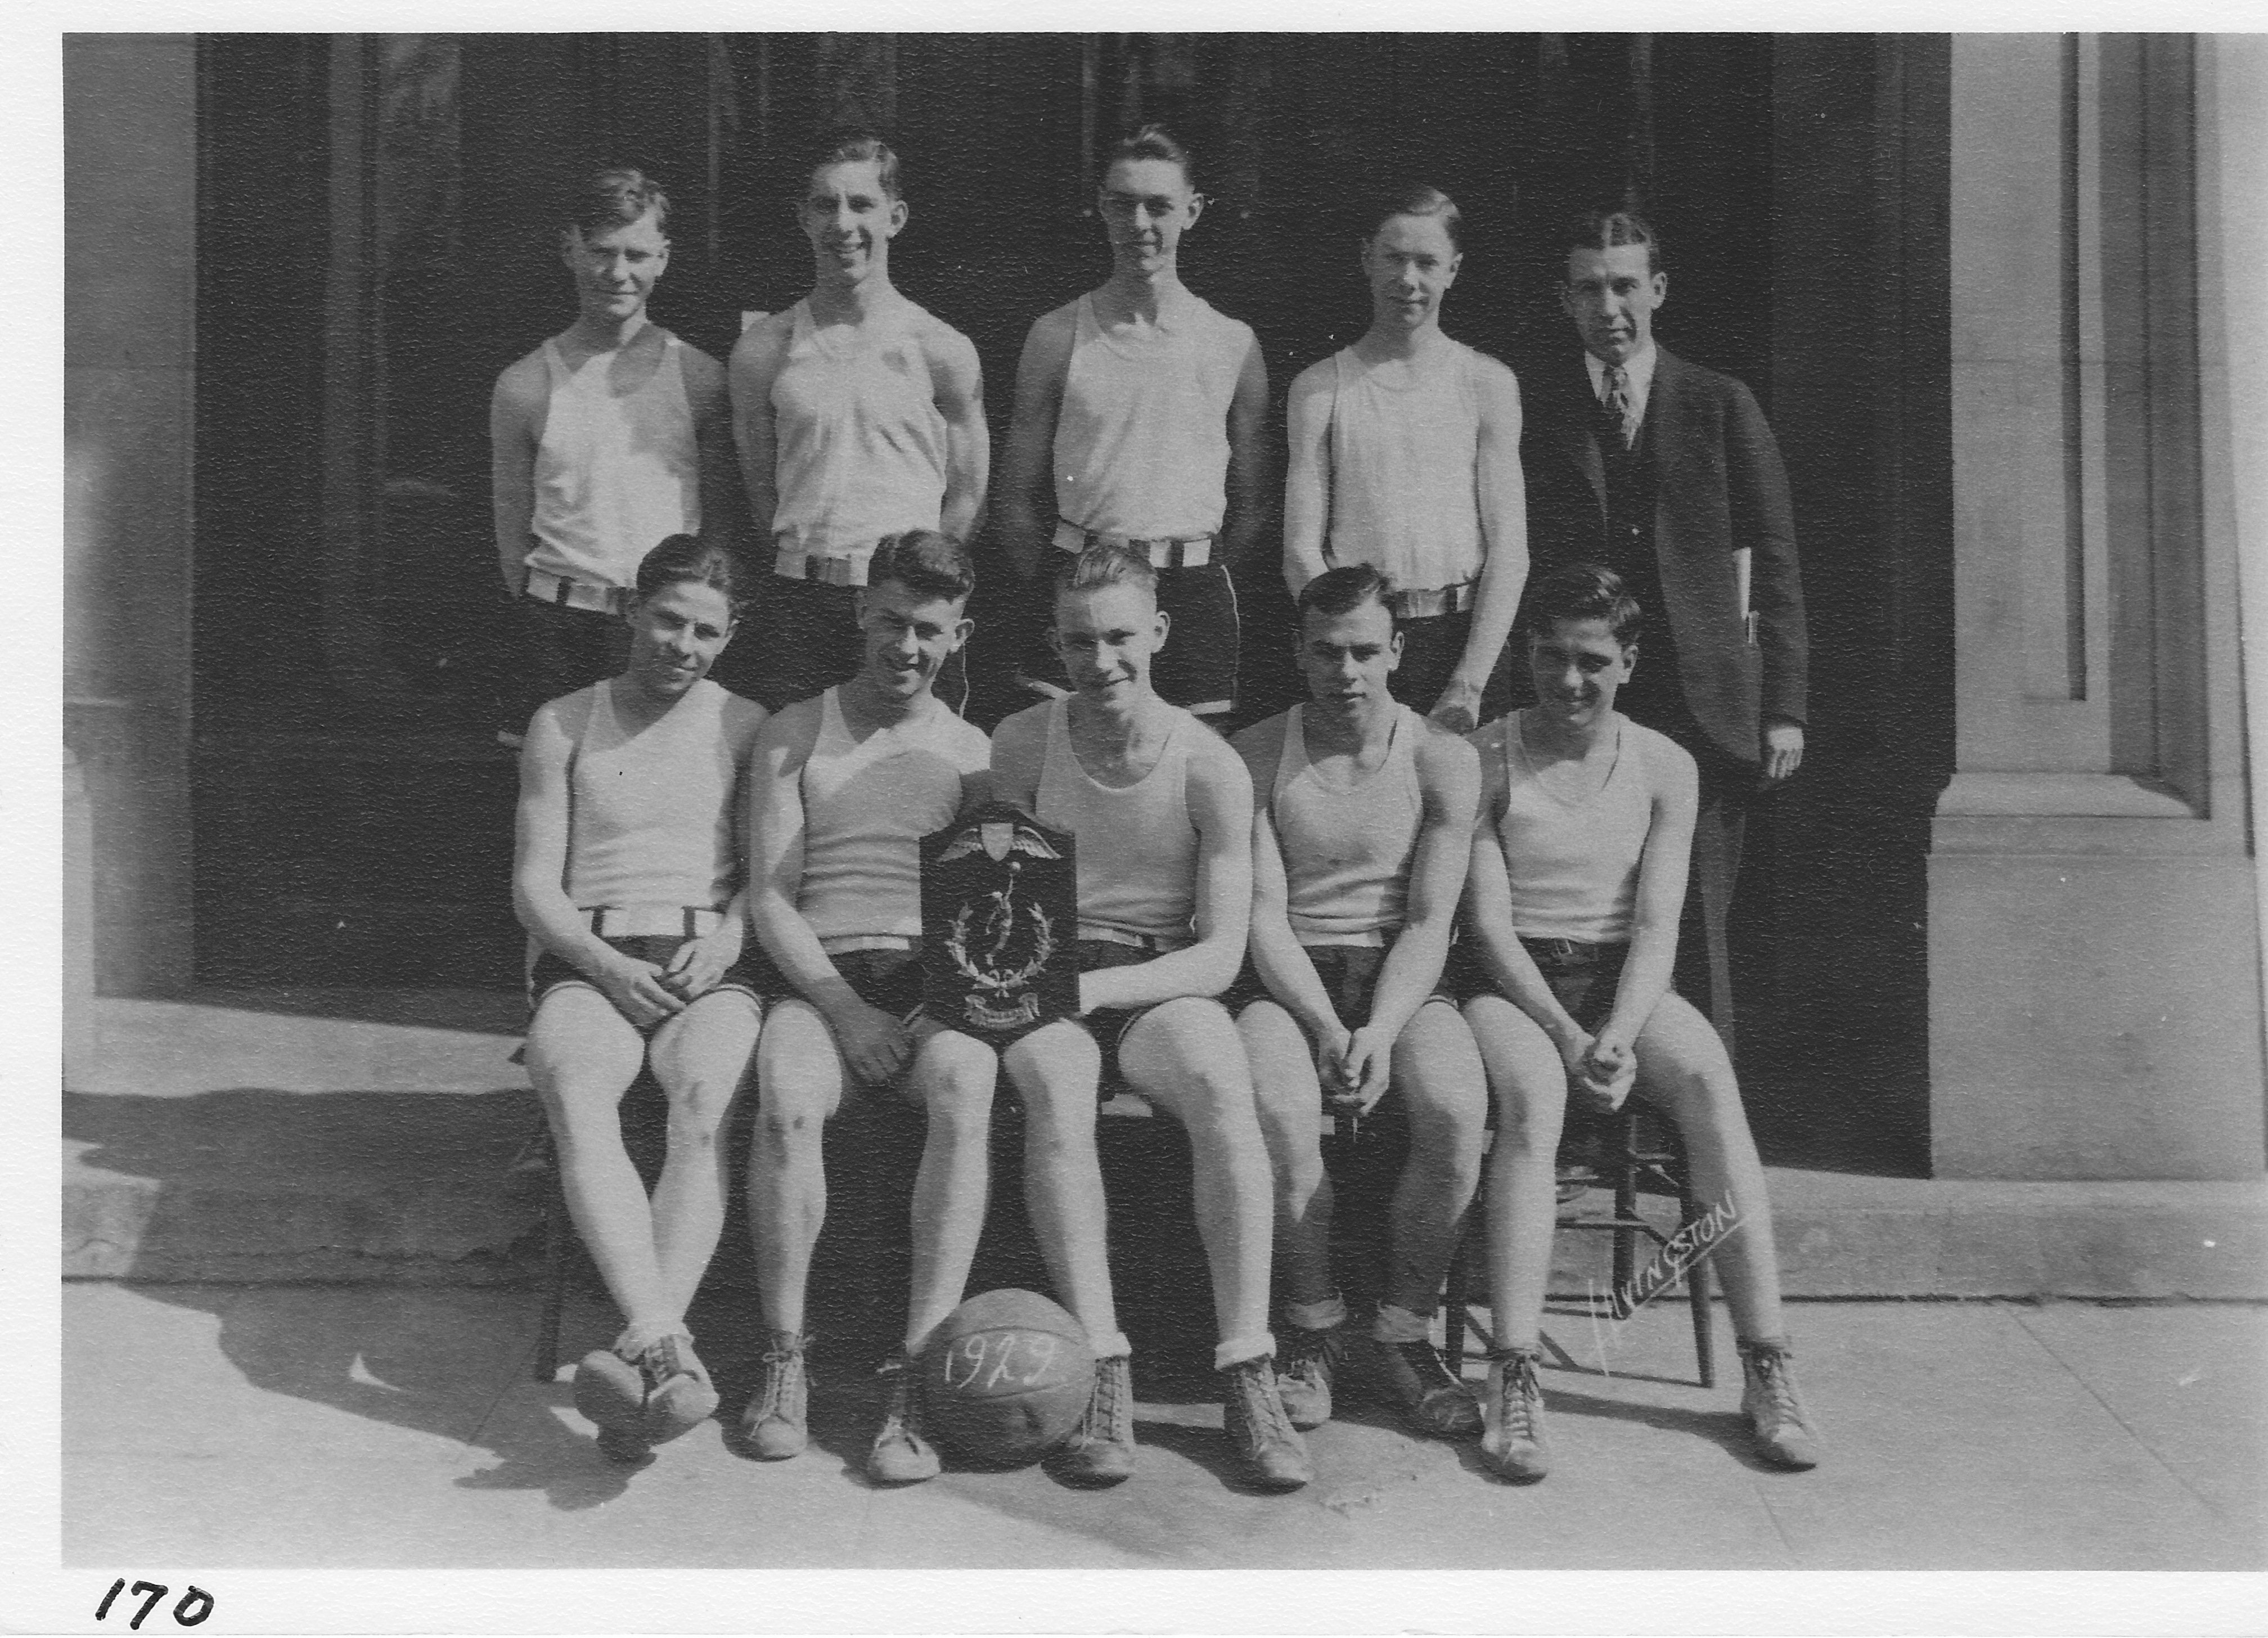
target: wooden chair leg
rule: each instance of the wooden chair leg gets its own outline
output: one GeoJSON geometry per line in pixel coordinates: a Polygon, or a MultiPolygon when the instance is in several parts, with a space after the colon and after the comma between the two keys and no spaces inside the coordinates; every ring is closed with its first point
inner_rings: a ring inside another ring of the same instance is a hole
{"type": "MultiPolygon", "coordinates": [[[[1713,1276],[1711,1262],[1705,1256],[1693,1262],[1685,1271],[1694,1335],[1699,1384],[1705,1389],[1715,1386],[1712,1303],[1713,1276]]],[[[1696,1221],[1700,1214],[1700,1206],[1690,1183],[1690,1164],[1679,1153],[1679,1192],[1681,1228],[1696,1221]]]]}
{"type": "MultiPolygon", "coordinates": [[[[1637,1218],[1639,1137],[1638,1110],[1626,1104],[1616,1118],[1612,1138],[1616,1149],[1614,1156],[1614,1213],[1618,1223],[1627,1223],[1637,1218]]],[[[1627,1287],[1635,1277],[1638,1229],[1618,1227],[1613,1231],[1612,1276],[1616,1288],[1627,1287]]]]}

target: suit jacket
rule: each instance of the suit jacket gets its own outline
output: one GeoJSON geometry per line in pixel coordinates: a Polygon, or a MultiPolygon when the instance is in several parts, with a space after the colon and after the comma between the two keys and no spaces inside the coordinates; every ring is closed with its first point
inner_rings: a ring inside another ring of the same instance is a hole
{"type": "MultiPolygon", "coordinates": [[[[1762,719],[1806,719],[1808,638],[1786,473],[1771,432],[1749,391],[1739,380],[1683,360],[1657,343],[1658,359],[1646,408],[1646,433],[1653,458],[1656,490],[1654,542],[1663,609],[1646,609],[1648,620],[1668,618],[1677,652],[1679,679],[1689,711],[1718,748],[1743,764],[1757,763],[1762,719]],[[1749,606],[1757,615],[1757,641],[1748,642],[1733,553],[1743,546],[1751,550],[1749,606]]],[[[1563,564],[1600,559],[1605,549],[1606,503],[1594,396],[1579,353],[1549,373],[1531,402],[1521,453],[1528,492],[1531,581],[1563,564]]]]}

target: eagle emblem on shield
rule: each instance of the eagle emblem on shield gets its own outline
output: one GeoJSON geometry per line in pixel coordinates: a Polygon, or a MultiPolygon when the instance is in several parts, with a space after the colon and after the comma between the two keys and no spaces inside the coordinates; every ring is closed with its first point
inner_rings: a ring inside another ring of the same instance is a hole
{"type": "Polygon", "coordinates": [[[1048,828],[1015,808],[996,802],[923,839],[921,848],[926,1010],[942,1022],[988,1037],[1022,1032],[1052,1019],[1077,1015],[1075,843],[1070,834],[1048,828]]]}

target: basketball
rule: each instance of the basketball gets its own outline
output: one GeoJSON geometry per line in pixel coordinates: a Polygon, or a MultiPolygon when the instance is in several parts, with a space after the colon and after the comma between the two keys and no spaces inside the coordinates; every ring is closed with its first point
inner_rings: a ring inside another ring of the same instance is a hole
{"type": "Polygon", "coordinates": [[[920,1369],[928,1424],[939,1439],[972,1461],[991,1467],[1031,1463],[1075,1428],[1091,1395],[1095,1365],[1082,1324],[1059,1305],[1032,1291],[1008,1288],[971,1297],[944,1321],[922,1354],[920,1369]]]}

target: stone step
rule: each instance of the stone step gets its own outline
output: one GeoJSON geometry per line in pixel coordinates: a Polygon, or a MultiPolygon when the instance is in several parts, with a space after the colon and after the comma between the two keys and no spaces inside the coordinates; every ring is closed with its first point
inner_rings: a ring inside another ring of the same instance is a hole
{"type": "MultiPolygon", "coordinates": [[[[514,1169],[541,1119],[512,1053],[518,1004],[512,998],[473,993],[263,992],[202,995],[191,1001],[99,1001],[95,1060],[64,1094],[63,1274],[143,1280],[485,1285],[526,1281],[541,1267],[541,1174],[514,1169]]],[[[1940,1181],[1769,1169],[1786,1294],[1797,1297],[2007,1297],[2268,1299],[2268,1186],[2255,1183],[1940,1181]]],[[[1605,1235],[1560,1235],[1553,1286],[1572,1294],[1602,1278],[1605,1235]]],[[[1112,1145],[1166,1139],[1160,1121],[1108,1119],[1112,1145]]],[[[1667,1225],[1668,1201],[1648,1206],[1667,1225]]]]}

